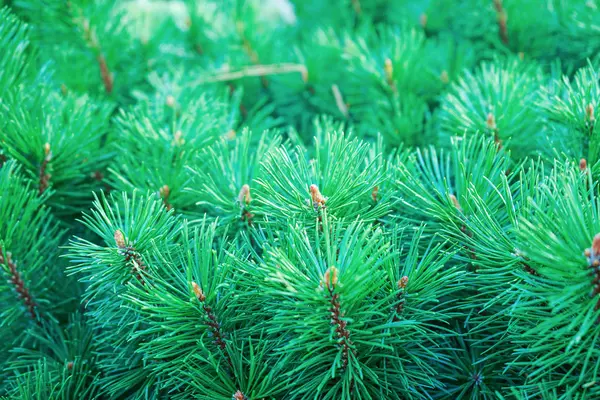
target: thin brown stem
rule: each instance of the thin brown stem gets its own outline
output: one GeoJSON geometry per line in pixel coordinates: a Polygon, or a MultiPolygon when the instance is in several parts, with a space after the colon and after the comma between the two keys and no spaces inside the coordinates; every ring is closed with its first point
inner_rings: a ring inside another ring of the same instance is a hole
{"type": "Polygon", "coordinates": [[[354,354],[353,343],[350,337],[350,333],[347,322],[342,319],[343,314],[341,310],[340,299],[340,295],[335,292],[335,284],[328,285],[330,308],[330,323],[335,326],[335,332],[338,340],[337,344],[342,350],[342,371],[347,368],[349,361],[349,353],[351,350],[354,354]]]}
{"type": "Polygon", "coordinates": [[[106,93],[109,94],[112,92],[114,83],[113,76],[109,69],[105,58],[103,54],[99,53],[97,56],[97,59],[99,66],[103,83],[105,88],[106,93]]]}
{"type": "Polygon", "coordinates": [[[493,0],[495,10],[496,10],[500,38],[505,45],[509,45],[509,40],[507,24],[507,15],[503,7],[502,0],[493,0]]]}
{"type": "Polygon", "coordinates": [[[6,257],[1,246],[0,248],[0,264],[3,264],[7,266],[9,270],[10,278],[9,282],[12,283],[18,296],[23,302],[31,319],[35,321],[37,325],[41,325],[36,311],[37,304],[34,300],[21,275],[17,270],[17,264],[12,258],[11,252],[6,252],[6,257]]]}
{"type": "Polygon", "coordinates": [[[51,175],[47,171],[49,163],[52,157],[52,154],[49,143],[46,143],[44,147],[45,156],[40,167],[39,174],[39,186],[38,191],[40,195],[46,191],[49,186],[49,182],[51,175]]]}
{"type": "Polygon", "coordinates": [[[116,230],[114,236],[114,237],[118,247],[126,262],[132,264],[132,268],[131,272],[142,285],[146,284],[145,283],[143,273],[147,268],[141,256],[134,247],[126,244],[124,235],[120,230],[116,230]]]}

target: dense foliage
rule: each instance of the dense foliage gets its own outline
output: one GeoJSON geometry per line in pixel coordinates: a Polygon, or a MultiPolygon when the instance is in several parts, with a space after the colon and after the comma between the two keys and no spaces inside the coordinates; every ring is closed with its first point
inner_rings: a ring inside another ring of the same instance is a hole
{"type": "Polygon", "coordinates": [[[200,1],[3,0],[0,13],[0,398],[10,399],[234,399],[600,399],[600,124],[596,123],[600,101],[600,1],[550,0],[204,0],[200,1]]]}

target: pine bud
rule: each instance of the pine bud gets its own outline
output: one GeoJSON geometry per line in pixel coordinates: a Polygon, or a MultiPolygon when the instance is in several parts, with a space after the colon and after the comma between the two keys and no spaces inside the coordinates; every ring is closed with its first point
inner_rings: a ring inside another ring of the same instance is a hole
{"type": "Polygon", "coordinates": [[[206,298],[205,295],[202,290],[197,283],[193,282],[191,283],[192,285],[193,291],[196,297],[199,301],[204,302],[206,298]]]}
{"type": "Polygon", "coordinates": [[[246,396],[239,390],[238,389],[232,397],[232,400],[247,400],[246,396]]]}
{"type": "Polygon", "coordinates": [[[372,194],[372,198],[373,202],[377,203],[377,199],[379,187],[377,186],[376,185],[373,189],[372,194]]]}
{"type": "Polygon", "coordinates": [[[49,143],[47,141],[44,145],[44,150],[45,158],[49,160],[51,156],[51,147],[49,143]]]}
{"type": "Polygon", "coordinates": [[[389,84],[392,84],[393,76],[393,66],[392,61],[388,58],[386,58],[384,62],[384,70],[386,79],[389,84]]]}
{"type": "Polygon", "coordinates": [[[493,130],[497,129],[497,127],[495,117],[492,113],[488,113],[486,121],[486,124],[489,129],[493,130]]]}
{"type": "Polygon", "coordinates": [[[310,189],[311,197],[313,202],[313,206],[316,208],[319,206],[324,206],[326,199],[321,193],[319,190],[318,186],[315,184],[311,184],[310,189]]]}
{"type": "Polygon", "coordinates": [[[451,201],[457,210],[461,211],[461,207],[455,195],[451,194],[449,194],[449,197],[451,201]]]}
{"type": "Polygon", "coordinates": [[[159,196],[165,199],[169,197],[170,193],[170,189],[168,185],[163,185],[159,190],[159,196]]]}
{"type": "Polygon", "coordinates": [[[579,167],[582,172],[585,172],[587,168],[587,162],[585,158],[581,158],[579,163],[579,167]]]}
{"type": "Polygon", "coordinates": [[[586,107],[586,115],[587,119],[591,122],[594,122],[595,120],[594,109],[594,105],[590,103],[586,107]]]}
{"type": "Polygon", "coordinates": [[[184,144],[185,142],[184,138],[183,140],[183,135],[181,130],[177,130],[174,134],[174,139],[173,141],[175,145],[179,146],[184,144]]]}
{"type": "Polygon", "coordinates": [[[421,13],[419,20],[422,27],[422,28],[426,28],[427,24],[428,18],[427,14],[423,13],[422,15],[421,13]]]}
{"type": "Polygon", "coordinates": [[[599,233],[595,235],[592,242],[592,250],[593,254],[597,256],[600,255],[600,233],[599,233]]]}
{"type": "Polygon", "coordinates": [[[442,83],[447,84],[449,83],[449,76],[447,71],[445,70],[444,70],[441,72],[440,79],[442,82],[442,83]]]}
{"type": "Polygon", "coordinates": [[[231,140],[235,139],[236,135],[236,131],[234,129],[230,129],[227,133],[226,131],[225,137],[227,140],[231,140]]]}
{"type": "Polygon", "coordinates": [[[524,60],[524,52],[519,52],[518,54],[518,58],[522,61],[524,60]]]}
{"type": "Polygon", "coordinates": [[[241,204],[246,203],[244,204],[249,205],[251,201],[250,188],[248,184],[244,184],[241,189],[238,195],[238,203],[241,204]]]}
{"type": "Polygon", "coordinates": [[[175,105],[175,100],[174,96],[170,95],[168,95],[165,101],[167,106],[171,108],[173,108],[175,105]]]}
{"type": "Polygon", "coordinates": [[[403,276],[397,283],[399,289],[402,289],[406,288],[408,282],[408,278],[407,276],[403,276]]]}
{"type": "Polygon", "coordinates": [[[125,239],[123,234],[120,230],[116,230],[114,234],[114,238],[117,245],[120,249],[126,248],[125,247],[125,239]]]}
{"type": "Polygon", "coordinates": [[[338,275],[337,270],[338,269],[333,266],[329,268],[328,268],[325,273],[324,275],[324,279],[326,287],[331,290],[334,289],[338,282],[338,275]]]}
{"type": "Polygon", "coordinates": [[[67,367],[70,371],[71,369],[72,371],[74,364],[71,360],[70,362],[68,362],[67,367]]]}

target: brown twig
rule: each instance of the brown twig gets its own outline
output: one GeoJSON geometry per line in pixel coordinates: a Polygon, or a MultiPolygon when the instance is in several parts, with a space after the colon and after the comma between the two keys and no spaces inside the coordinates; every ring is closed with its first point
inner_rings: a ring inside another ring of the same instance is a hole
{"type": "Polygon", "coordinates": [[[114,81],[113,74],[111,73],[99,42],[95,34],[90,27],[89,20],[82,18],[80,25],[84,33],[84,39],[89,47],[95,52],[103,83],[106,93],[112,93],[114,86],[114,81]]]}
{"type": "Polygon", "coordinates": [[[142,274],[147,268],[141,256],[134,247],[126,244],[125,238],[123,234],[120,230],[116,230],[114,234],[114,238],[118,248],[119,248],[121,253],[124,257],[126,262],[133,264],[131,272],[135,275],[136,279],[144,285],[145,283],[144,279],[142,274]]]}
{"type": "Polygon", "coordinates": [[[404,309],[405,299],[404,300],[405,294],[405,289],[407,285],[408,281],[408,276],[404,276],[397,282],[398,290],[396,297],[398,304],[394,308],[394,314],[393,321],[400,321],[399,317],[402,313],[404,309]]]}
{"type": "Polygon", "coordinates": [[[206,296],[200,287],[196,282],[191,282],[192,288],[196,297],[201,304],[207,320],[207,323],[213,336],[213,342],[222,352],[229,367],[233,369],[233,364],[230,356],[227,350],[227,346],[225,340],[225,336],[221,329],[221,325],[218,321],[217,317],[210,306],[207,305],[206,300],[206,296]]]}
{"type": "Polygon", "coordinates": [[[113,76],[109,69],[105,58],[103,54],[99,53],[97,56],[97,59],[99,66],[103,83],[105,88],[106,93],[110,94],[113,89],[114,81],[113,76]]]}
{"type": "Polygon", "coordinates": [[[49,186],[49,182],[51,175],[47,171],[48,165],[52,157],[52,154],[49,143],[44,144],[44,154],[45,152],[44,158],[40,167],[39,176],[39,195],[43,194],[49,186]]]}
{"type": "Polygon", "coordinates": [[[490,113],[489,112],[486,118],[486,124],[488,128],[489,129],[493,132],[494,136],[494,142],[497,146],[498,150],[502,149],[503,146],[502,141],[499,136],[499,130],[497,126],[494,114],[490,113]]]}
{"type": "Polygon", "coordinates": [[[4,255],[2,247],[0,247],[0,264],[4,264],[8,266],[9,270],[10,278],[9,282],[13,284],[18,296],[23,302],[32,320],[36,321],[36,324],[41,325],[36,312],[37,304],[34,300],[21,275],[17,270],[16,262],[13,260],[10,252],[6,252],[6,258],[4,255]]]}
{"type": "Polygon", "coordinates": [[[342,371],[347,368],[349,361],[349,351],[356,355],[353,342],[350,338],[350,332],[348,328],[348,323],[344,320],[342,318],[344,314],[341,310],[340,299],[340,295],[334,291],[338,282],[337,269],[334,267],[330,267],[324,274],[323,280],[328,291],[328,299],[331,307],[329,308],[330,316],[330,322],[335,328],[335,332],[338,341],[337,344],[342,350],[342,371]]]}
{"type": "Polygon", "coordinates": [[[507,16],[505,11],[503,7],[502,0],[493,0],[495,10],[496,10],[500,38],[505,45],[509,45],[509,40],[507,24],[507,16]]]}

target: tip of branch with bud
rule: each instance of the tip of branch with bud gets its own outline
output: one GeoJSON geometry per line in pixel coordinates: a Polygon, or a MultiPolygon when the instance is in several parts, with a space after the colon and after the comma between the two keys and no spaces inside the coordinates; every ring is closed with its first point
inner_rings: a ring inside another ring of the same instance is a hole
{"type": "Polygon", "coordinates": [[[403,276],[397,283],[398,289],[405,289],[407,285],[409,279],[408,276],[403,276]]]}
{"type": "Polygon", "coordinates": [[[486,124],[489,129],[492,130],[496,130],[497,128],[495,117],[493,113],[488,113],[486,120],[486,124]]]}
{"type": "Polygon", "coordinates": [[[116,230],[114,233],[114,238],[118,248],[123,249],[126,247],[125,240],[124,236],[121,230],[116,230]]]}
{"type": "Polygon", "coordinates": [[[323,281],[328,290],[334,290],[338,282],[338,271],[336,267],[332,266],[325,271],[323,278],[323,281]]]}
{"type": "Polygon", "coordinates": [[[595,235],[592,242],[592,250],[594,253],[595,254],[600,256],[600,233],[599,233],[595,235]]]}
{"type": "Polygon", "coordinates": [[[239,192],[237,202],[241,205],[245,204],[248,205],[250,204],[251,200],[250,188],[248,184],[244,184],[239,192]]]}
{"type": "Polygon", "coordinates": [[[327,199],[321,193],[317,185],[315,184],[311,184],[309,189],[310,189],[311,198],[313,203],[313,206],[317,211],[319,207],[324,207],[327,199]]]}
{"type": "Polygon", "coordinates": [[[167,96],[166,97],[165,102],[168,107],[173,108],[175,105],[175,100],[174,96],[170,95],[169,95],[167,96]]]}
{"type": "Polygon", "coordinates": [[[183,138],[183,134],[181,130],[177,130],[174,134],[173,143],[174,145],[179,146],[183,145],[185,143],[185,139],[183,138]]]}
{"type": "Polygon", "coordinates": [[[587,168],[587,160],[585,158],[581,158],[579,162],[579,168],[581,172],[585,172],[587,168]]]}
{"type": "Polygon", "coordinates": [[[232,400],[247,400],[247,397],[239,390],[237,390],[232,397],[232,400]]]}
{"type": "Polygon", "coordinates": [[[453,194],[449,194],[449,197],[454,206],[458,211],[462,211],[461,207],[455,195],[453,194]]]}
{"type": "Polygon", "coordinates": [[[375,186],[372,191],[371,195],[372,197],[372,201],[375,203],[377,203],[378,199],[378,196],[379,186],[375,186]]]}
{"type": "Polygon", "coordinates": [[[589,122],[594,122],[595,120],[594,109],[594,105],[590,103],[590,104],[587,105],[585,110],[586,112],[586,117],[589,122]]]}
{"type": "Polygon", "coordinates": [[[206,299],[206,297],[199,285],[195,282],[191,282],[192,288],[194,293],[196,297],[200,302],[204,302],[206,299]]]}

